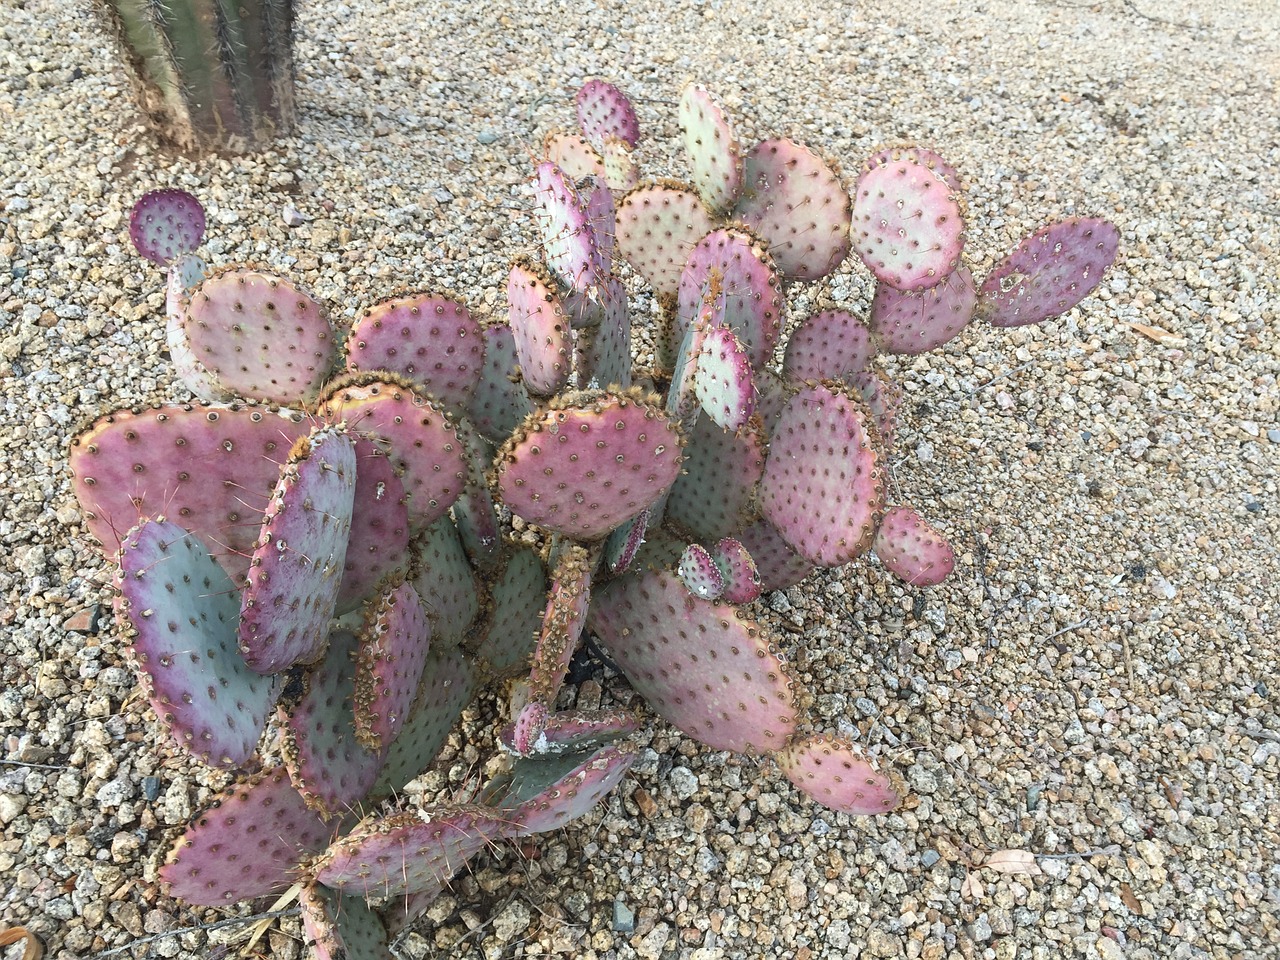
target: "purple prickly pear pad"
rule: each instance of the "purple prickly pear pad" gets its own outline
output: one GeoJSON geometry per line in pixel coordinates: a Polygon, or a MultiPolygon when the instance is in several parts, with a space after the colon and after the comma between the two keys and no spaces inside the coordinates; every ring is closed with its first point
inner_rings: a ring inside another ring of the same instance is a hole
{"type": "Polygon", "coordinates": [[[471,397],[468,409],[468,418],[480,434],[491,441],[498,442],[506,438],[533,409],[528,392],[521,378],[516,376],[518,356],[514,333],[508,323],[495,323],[483,329],[485,344],[484,361],[476,388],[471,397]]]}
{"type": "Polygon", "coordinates": [[[355,442],[356,474],[351,526],[346,550],[342,580],[335,614],[340,616],[358,607],[385,576],[407,570],[409,535],[408,509],[403,483],[396,474],[389,456],[367,437],[358,437],[355,442]]]}
{"type": "Polygon", "coordinates": [[[190,253],[199,247],[205,233],[206,221],[203,207],[193,195],[182,189],[164,189],[149,192],[137,201],[131,213],[129,229],[131,239],[139,254],[157,265],[165,266],[184,254],[190,253]]]}
{"type": "Polygon", "coordinates": [[[361,897],[346,896],[313,883],[301,892],[298,902],[311,960],[385,960],[389,955],[387,930],[383,922],[361,897]]]}
{"type": "Polygon", "coordinates": [[[743,161],[741,149],[722,110],[707,90],[700,86],[690,85],[683,92],[679,106],[678,116],[686,150],[692,167],[692,179],[703,201],[709,209],[718,214],[726,213],[733,205],[742,187],[743,179],[743,161]]]}
{"type": "Polygon", "coordinates": [[[971,273],[966,267],[960,266],[939,284],[926,290],[906,293],[884,283],[878,283],[870,311],[870,324],[884,350],[897,354],[916,355],[933,349],[956,337],[973,318],[977,304],[977,295],[971,273]]]}
{"type": "Polygon", "coordinates": [[[357,740],[369,750],[375,751],[393,742],[412,708],[430,646],[431,628],[427,609],[410,583],[401,582],[373,599],[365,612],[365,623],[359,637],[355,684],[355,719],[357,740]]]}
{"type": "Polygon", "coordinates": [[[575,99],[579,124],[587,140],[599,148],[611,137],[620,139],[633,149],[639,141],[639,124],[632,104],[616,85],[597,79],[592,79],[582,86],[577,93],[575,99]]]}
{"type": "Polygon", "coordinates": [[[710,555],[722,575],[724,582],[724,599],[733,604],[745,604],[757,599],[761,591],[761,583],[756,566],[751,556],[739,540],[732,538],[724,538],[717,543],[710,555]]]}
{"type": "Polygon", "coordinates": [[[783,364],[783,373],[787,379],[796,382],[839,378],[864,369],[876,352],[870,331],[860,318],[846,310],[832,309],[815,313],[806,318],[795,331],[788,342],[783,364]]]}
{"type": "Polygon", "coordinates": [[[523,759],[516,762],[501,805],[508,824],[503,834],[510,837],[519,837],[558,829],[587,813],[616,786],[639,754],[630,742],[603,746],[591,752],[579,752],[562,755],[523,759]]]}
{"type": "Polygon", "coordinates": [[[568,176],[577,181],[589,176],[605,177],[605,165],[599,154],[584,137],[563,132],[553,132],[544,139],[544,155],[546,159],[557,166],[568,176]]]}
{"type": "Polygon", "coordinates": [[[685,585],[694,596],[707,600],[719,599],[723,595],[725,588],[724,576],[709,552],[699,544],[694,543],[687,546],[680,558],[678,569],[681,578],[685,585]]]}
{"type": "Polygon", "coordinates": [[[716,425],[727,431],[737,431],[745,425],[755,409],[755,392],[751,360],[742,344],[728,327],[718,327],[708,331],[702,341],[694,372],[694,388],[703,410],[716,425]]]}
{"type": "Polygon", "coordinates": [[[566,287],[585,292],[593,291],[601,281],[606,265],[602,263],[586,202],[563,172],[551,162],[542,162],[535,168],[534,191],[538,207],[537,214],[542,233],[544,258],[550,270],[566,287]]]}
{"type": "Polygon", "coordinates": [[[798,789],[826,807],[851,814],[870,815],[888,813],[899,805],[901,798],[890,779],[879,771],[854,743],[840,739],[815,736],[798,740],[776,755],[775,759],[784,773],[798,789]]]}
{"type": "Polygon", "coordinates": [[[714,226],[711,216],[695,192],[686,185],[672,180],[639,186],[624,196],[618,205],[616,234],[617,250],[660,294],[673,295],[678,293],[681,275],[689,255],[697,244],[714,226]]]}
{"type": "Polygon", "coordinates": [[[874,542],[874,552],[884,565],[900,579],[911,585],[932,586],[941,582],[952,572],[955,562],[955,553],[949,542],[913,509],[905,506],[894,506],[887,511],[881,523],[874,542]]]}
{"type": "Polygon", "coordinates": [[[513,264],[507,281],[507,296],[509,304],[509,321],[522,375],[526,385],[535,395],[550,396],[565,386],[572,371],[570,325],[553,282],[534,261],[523,259],[513,264]]]}
{"type": "Polygon", "coordinates": [[[1093,218],[1074,218],[1044,227],[1023,240],[1016,249],[987,276],[979,291],[981,313],[996,327],[1015,327],[1037,323],[1064,313],[1079,303],[1094,290],[1115,258],[1119,242],[1119,231],[1110,221],[1093,218]]]}

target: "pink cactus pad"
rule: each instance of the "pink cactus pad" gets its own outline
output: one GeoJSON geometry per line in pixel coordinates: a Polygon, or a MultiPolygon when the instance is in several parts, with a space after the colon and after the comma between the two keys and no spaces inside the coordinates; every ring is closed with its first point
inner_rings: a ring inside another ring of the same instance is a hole
{"type": "Polygon", "coordinates": [[[933,586],[943,581],[953,571],[956,557],[950,543],[912,508],[904,506],[894,506],[886,512],[876,536],[873,549],[876,555],[893,574],[908,584],[918,586],[933,586]]]}
{"type": "Polygon", "coordinates": [[[570,323],[565,314],[554,283],[533,260],[521,259],[512,266],[507,283],[507,295],[510,308],[509,320],[522,375],[526,385],[535,395],[550,396],[565,386],[572,371],[570,323]]]}
{"type": "Polygon", "coordinates": [[[797,703],[792,678],[784,660],[750,620],[743,619],[733,606],[695,598],[676,573],[658,569],[639,571],[639,565],[598,592],[589,617],[589,626],[636,690],[661,717],[716,750],[764,752],[780,749],[797,727],[797,703]]]}
{"type": "Polygon", "coordinates": [[[351,833],[332,844],[312,866],[318,882],[348,894],[369,897],[400,897],[433,890],[442,891],[470,857],[498,838],[507,826],[501,816],[489,808],[469,805],[440,805],[409,812],[400,812],[364,819],[351,833]]]}
{"type": "Polygon", "coordinates": [[[694,596],[706,600],[717,600],[723,595],[725,588],[724,576],[707,549],[696,543],[692,543],[686,547],[679,561],[678,572],[684,584],[694,596]]]}
{"type": "Polygon", "coordinates": [[[607,139],[614,137],[624,141],[629,147],[635,147],[639,140],[639,124],[631,101],[613,84],[597,79],[592,79],[583,85],[576,94],[575,103],[580,127],[587,140],[599,148],[607,139]]]}
{"type": "Polygon", "coordinates": [[[496,506],[486,480],[486,474],[494,454],[494,447],[469,431],[465,438],[467,443],[470,479],[462,495],[455,504],[452,513],[465,551],[472,566],[483,576],[491,575],[501,561],[505,544],[496,506]]]}
{"type": "Polygon", "coordinates": [[[446,512],[461,493],[467,481],[466,445],[459,437],[453,421],[439,405],[418,393],[407,383],[385,374],[356,374],[342,379],[330,386],[320,404],[320,413],[331,421],[346,421],[353,432],[370,437],[390,456],[397,473],[404,481],[411,533],[420,531],[446,512]]]}
{"type": "Polygon", "coordinates": [[[600,302],[603,309],[603,317],[595,328],[576,331],[576,361],[580,382],[590,387],[625,389],[631,385],[632,354],[631,321],[625,286],[615,277],[609,276],[602,288],[600,302]]]}
{"type": "Polygon", "coordinates": [[[572,657],[578,647],[591,596],[592,567],[599,554],[569,543],[561,551],[554,564],[551,587],[547,598],[537,645],[534,652],[528,681],[530,701],[544,705],[548,710],[554,708],[572,657]]]}
{"type": "Polygon", "coordinates": [[[849,311],[837,309],[829,309],[812,314],[804,320],[789,339],[783,363],[783,374],[789,380],[796,382],[838,378],[864,369],[876,351],[870,331],[861,319],[849,311]]]}
{"type": "Polygon", "coordinates": [[[390,584],[366,606],[364,626],[360,632],[355,672],[355,722],[357,739],[368,750],[377,751],[394,741],[412,708],[430,647],[431,627],[426,608],[410,583],[390,584]]]}
{"type": "Polygon", "coordinates": [[[870,323],[883,349],[896,354],[917,355],[946,343],[960,333],[973,317],[977,306],[977,296],[972,275],[966,267],[960,266],[940,283],[928,289],[914,292],[904,292],[884,283],[878,283],[871,308],[870,323]]]}
{"type": "Polygon", "coordinates": [[[743,184],[743,161],[741,149],[723,112],[712,96],[702,86],[690,85],[685,88],[679,105],[678,116],[685,147],[692,169],[692,179],[705,205],[717,215],[723,215],[734,205],[743,184]]]}
{"type": "Polygon", "coordinates": [[[217,400],[223,392],[207,369],[195,358],[187,333],[184,303],[201,283],[210,275],[210,269],[202,259],[192,254],[181,254],[170,264],[166,288],[166,342],[178,379],[200,399],[217,400]]]}
{"type": "Polygon", "coordinates": [[[358,437],[355,444],[357,466],[351,525],[335,614],[341,615],[357,608],[379,581],[391,574],[405,572],[408,567],[409,526],[407,501],[402,482],[395,472],[390,457],[367,438],[358,437]]]}
{"type": "Polygon", "coordinates": [[[670,335],[679,337],[697,317],[706,298],[712,275],[718,275],[722,299],[722,322],[732,329],[749,353],[753,367],[760,369],[771,361],[782,331],[783,305],[781,290],[782,277],[762,241],[741,227],[712,230],[700,240],[690,254],[680,277],[676,321],[670,335]]]}
{"type": "Polygon", "coordinates": [[[938,284],[958,267],[964,239],[964,229],[959,198],[945,180],[918,161],[905,157],[882,165],[868,167],[860,177],[854,191],[853,224],[854,243],[859,255],[879,280],[901,290],[923,290],[938,284]]]}
{"type": "Polygon", "coordinates": [[[986,277],[979,291],[980,313],[996,327],[1015,327],[1037,323],[1064,313],[1079,303],[1095,289],[1114,260],[1118,249],[1119,233],[1114,224],[1097,218],[1075,218],[1046,226],[1029,236],[986,277]]]}
{"type": "Polygon", "coordinates": [[[584,199],[588,216],[588,222],[594,234],[600,263],[604,274],[610,273],[615,253],[615,241],[616,209],[612,189],[606,181],[599,177],[592,177],[579,184],[579,193],[584,199]]]}
{"type": "Polygon", "coordinates": [[[206,219],[202,205],[191,193],[180,189],[163,189],[146,193],[136,203],[131,214],[129,229],[130,237],[139,254],[157,265],[164,266],[199,247],[205,233],[206,219]]]}
{"type": "Polygon", "coordinates": [[[751,360],[743,345],[728,327],[718,327],[708,331],[703,339],[697,360],[694,375],[694,388],[703,410],[716,425],[727,431],[736,431],[744,427],[755,409],[755,389],[753,380],[751,360]]]}
{"type": "Polygon", "coordinates": [[[501,737],[502,744],[518,756],[529,756],[535,752],[549,715],[549,709],[546,704],[540,701],[529,701],[521,708],[510,727],[510,737],[501,737]]]}
{"type": "Polygon", "coordinates": [[[849,197],[832,167],[809,148],[787,139],[773,139],[758,144],[745,157],[742,191],[732,215],[749,226],[768,243],[770,253],[781,270],[789,279],[814,280],[827,276],[845,259],[850,249],[849,226],[850,210],[849,197]]]}
{"type": "Polygon", "coordinates": [[[368,309],[354,324],[347,341],[347,369],[353,371],[385,370],[401,374],[409,379],[420,392],[429,396],[451,411],[464,411],[479,381],[485,347],[480,327],[464,305],[448,298],[424,293],[415,293],[393,298],[368,309]]]}
{"type": "Polygon", "coordinates": [[[634,158],[632,145],[617,137],[611,137],[606,139],[602,145],[602,153],[604,165],[604,180],[610,190],[620,193],[633,189],[639,182],[640,177],[638,165],[634,158]]]}
{"type": "Polygon", "coordinates": [[[535,211],[542,235],[544,260],[553,274],[567,287],[581,291],[590,291],[601,282],[603,267],[585,200],[561,170],[550,162],[542,162],[535,167],[534,191],[537,207],[535,211]]]}
{"type": "Polygon", "coordinates": [[[548,134],[544,142],[544,157],[563,171],[565,175],[576,181],[589,176],[604,177],[605,173],[604,162],[599,154],[584,137],[559,131],[548,134]]]}
{"type": "Polygon", "coordinates": [[[146,516],[166,515],[201,539],[237,583],[247,569],[262,517],[283,464],[296,440],[310,432],[311,424],[302,414],[248,405],[199,404],[116,411],[98,419],[71,442],[70,461],[74,490],[92,532],[108,555],[119,549],[122,535],[146,516]]]}
{"type": "Polygon", "coordinates": [[[299,896],[302,922],[311,960],[385,960],[389,955],[387,929],[380,917],[359,897],[346,896],[312,883],[299,896]]]}
{"type": "Polygon", "coordinates": [[[256,775],[231,787],[194,821],[175,844],[158,874],[171,895],[200,906],[222,907],[282,892],[301,874],[300,864],[309,855],[325,848],[332,831],[317,813],[309,809],[283,769],[277,768],[256,775]]]}
{"type": "Polygon", "coordinates": [[[666,505],[666,519],[691,538],[705,542],[713,542],[733,534],[754,518],[753,506],[759,481],[764,472],[766,445],[758,418],[753,418],[738,432],[725,431],[706,418],[701,418],[690,430],[683,472],[672,486],[666,505]]]}
{"type": "Polygon", "coordinates": [[[636,555],[644,541],[644,536],[648,526],[650,512],[647,508],[630,521],[616,528],[610,535],[605,545],[604,558],[610,572],[617,574],[626,570],[636,555]]]}
{"type": "Polygon", "coordinates": [[[867,408],[873,414],[882,447],[886,452],[892,450],[896,439],[899,413],[903,400],[903,390],[896,383],[878,371],[866,370],[847,375],[847,384],[858,392],[867,408]]]}
{"type": "MultiPolygon", "coordinates": [[[[594,711],[563,711],[545,715],[540,718],[539,734],[526,752],[540,756],[577,752],[602,746],[639,731],[643,726],[642,718],[630,710],[598,710],[594,711]]],[[[505,726],[500,735],[501,742],[514,752],[514,742],[517,736],[517,723],[505,726]]]]}
{"type": "Polygon", "coordinates": [[[481,374],[468,406],[468,418],[479,433],[487,439],[496,442],[506,438],[533,409],[527,389],[518,374],[518,355],[513,331],[507,323],[497,323],[484,328],[485,350],[481,374]]]}
{"type": "Polygon", "coordinates": [[[416,539],[413,545],[415,575],[412,584],[430,613],[434,643],[452,646],[459,643],[479,611],[480,583],[468,560],[460,536],[454,523],[446,516],[437,520],[416,539]]]}
{"type": "Polygon", "coordinates": [[[529,659],[539,635],[548,586],[546,571],[539,557],[531,549],[517,549],[509,555],[491,590],[492,614],[475,647],[476,656],[487,665],[491,673],[502,677],[514,672],[527,672],[529,659]]]}
{"type": "Polygon", "coordinates": [[[756,370],[757,402],[757,412],[765,428],[766,435],[772,431],[786,404],[793,389],[783,377],[767,367],[756,370]]]}
{"type": "Polygon", "coordinates": [[[281,748],[285,764],[295,787],[311,807],[327,817],[346,814],[365,797],[378,776],[383,760],[383,752],[368,750],[357,741],[355,719],[355,680],[353,664],[358,648],[357,638],[348,630],[335,630],[329,638],[325,657],[305,675],[305,691],[295,704],[281,707],[279,720],[283,731],[281,748]]]}
{"type": "Polygon", "coordinates": [[[632,743],[605,745],[589,753],[576,753],[518,760],[514,767],[506,795],[501,802],[508,825],[503,833],[508,837],[518,837],[556,830],[591,811],[618,783],[635,760],[638,752],[632,743]]]}
{"type": "Polygon", "coordinates": [[[236,637],[240,598],[226,573],[214,562],[199,539],[165,520],[150,520],[128,532],[121,546],[117,586],[135,633],[131,648],[140,679],[158,719],[180,746],[210,764],[231,767],[246,764],[254,752],[280,688],[277,677],[263,677],[248,668],[237,648],[236,637]]]}
{"type": "Polygon", "coordinates": [[[618,205],[616,235],[618,251],[652,286],[658,294],[677,295],[685,262],[697,244],[714,226],[711,216],[695,192],[686,185],[672,180],[639,186],[625,195],[618,205]]]}
{"type": "Polygon", "coordinates": [[[761,487],[761,510],[796,553],[821,566],[840,566],[861,555],[870,547],[883,505],[885,477],[877,432],[861,400],[835,380],[806,386],[790,399],[775,427],[761,487]]]}
{"type": "Polygon", "coordinates": [[[761,592],[761,583],[758,571],[750,554],[739,540],[732,538],[724,538],[716,544],[710,555],[722,575],[724,586],[723,597],[728,603],[743,604],[751,602],[758,598],[761,592]]]}
{"type": "Polygon", "coordinates": [[[181,304],[183,325],[189,353],[218,391],[217,400],[241,398],[291,405],[314,404],[337,358],[337,340],[321,305],[289,280],[260,272],[230,268],[212,271],[181,304]]]}
{"type": "Polygon", "coordinates": [[[428,769],[444,745],[463,710],[474,698],[478,683],[475,664],[456,649],[442,649],[433,643],[425,664],[415,706],[386,752],[384,764],[378,778],[369,795],[370,800],[381,799],[398,793],[413,779],[428,769]]]}
{"type": "Polygon", "coordinates": [[[494,476],[497,496],[520,517],[558,533],[584,541],[600,538],[656,501],[680,472],[681,444],[678,430],[650,398],[633,391],[618,393],[585,391],[560,396],[547,408],[535,414],[504,444],[495,461],[494,476]]]}
{"type": "Polygon", "coordinates": [[[803,558],[791,548],[769,521],[761,518],[738,533],[737,537],[752,558],[761,582],[762,591],[781,590],[800,582],[816,569],[816,565],[803,558]]]}
{"type": "Polygon", "coordinates": [[[240,651],[251,668],[262,674],[275,673],[299,663],[313,663],[324,653],[329,621],[334,616],[344,568],[356,487],[356,459],[354,442],[340,426],[318,427],[309,438],[297,441],[267,507],[242,594],[239,632],[240,651]]]}
{"type": "Polygon", "coordinates": [[[864,171],[894,163],[904,161],[916,163],[926,168],[943,180],[954,193],[958,194],[962,193],[962,185],[957,169],[932,150],[914,145],[887,146],[873,154],[863,166],[864,171]]]}
{"type": "Polygon", "coordinates": [[[774,757],[784,773],[798,789],[828,808],[856,815],[870,815],[887,813],[897,808],[902,799],[889,778],[881,773],[853,742],[840,739],[815,736],[796,740],[774,757]]]}

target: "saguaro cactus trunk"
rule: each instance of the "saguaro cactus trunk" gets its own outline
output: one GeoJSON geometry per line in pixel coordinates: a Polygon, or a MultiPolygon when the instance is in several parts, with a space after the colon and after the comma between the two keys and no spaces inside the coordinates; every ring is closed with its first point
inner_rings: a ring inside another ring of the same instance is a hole
{"type": "Polygon", "coordinates": [[[162,137],[182,147],[205,151],[243,152],[262,147],[274,137],[292,130],[295,116],[292,49],[293,0],[95,0],[122,47],[125,61],[141,110],[162,137]]]}

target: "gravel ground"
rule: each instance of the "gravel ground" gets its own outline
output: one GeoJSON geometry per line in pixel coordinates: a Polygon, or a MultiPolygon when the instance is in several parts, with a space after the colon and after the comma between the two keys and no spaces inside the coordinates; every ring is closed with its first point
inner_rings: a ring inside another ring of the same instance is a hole
{"type": "MultiPolygon", "coordinates": [[[[0,673],[0,926],[25,925],[45,938],[51,958],[76,958],[226,915],[188,909],[157,892],[153,869],[170,830],[204,805],[221,781],[160,743],[123,661],[104,586],[109,582],[69,492],[64,445],[76,423],[112,405],[179,397],[163,355],[161,275],[131,253],[124,229],[132,200],[153,185],[184,184],[209,204],[212,257],[263,262],[301,278],[345,316],[406,284],[453,290],[484,314],[501,310],[506,265],[532,238],[525,184],[532,144],[571,120],[570,95],[586,77],[607,76],[635,96],[645,133],[645,171],[680,173],[673,105],[686,78],[707,82],[731,109],[744,136],[790,133],[856,165],[881,140],[913,138],[936,146],[968,176],[975,274],[1040,222],[1073,214],[1107,215],[1122,227],[1122,258],[1098,293],[1063,319],[1026,332],[974,329],[936,355],[895,364],[909,398],[897,474],[902,487],[958,544],[959,568],[947,585],[917,594],[864,563],[765,598],[760,615],[788,644],[823,725],[874,746],[912,787],[899,813],[867,821],[808,804],[768,764],[709,752],[662,726],[644,739],[641,763],[605,805],[568,831],[483,855],[403,944],[407,957],[746,958],[1280,957],[1280,727],[1275,649],[1280,618],[1278,341],[1280,17],[1272,0],[1103,0],[1099,3],[765,3],[517,4],[306,3],[299,38],[302,133],[259,158],[198,161],[156,151],[136,124],[110,48],[80,4],[8,0],[0,30],[0,445],[0,673]],[[101,631],[81,632],[101,603],[101,631]],[[287,205],[308,219],[287,228],[287,205]]],[[[225,956],[242,927],[149,940],[118,956],[225,956]]],[[[429,787],[458,791],[479,752],[458,739],[429,787]]],[[[871,283],[849,263],[822,293],[865,305],[871,283]]],[[[288,918],[258,946],[273,957],[299,957],[298,924],[288,918]]],[[[575,691],[580,703],[627,699],[625,683],[607,676],[575,691]]]]}

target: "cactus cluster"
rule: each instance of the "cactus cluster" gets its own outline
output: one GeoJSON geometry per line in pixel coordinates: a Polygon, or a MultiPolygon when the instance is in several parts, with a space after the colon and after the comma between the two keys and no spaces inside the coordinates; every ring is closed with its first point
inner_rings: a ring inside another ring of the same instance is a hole
{"type": "Polygon", "coordinates": [[[978,286],[964,264],[964,206],[955,172],[931,151],[913,147],[883,149],[862,167],[850,198],[834,165],[806,146],[776,138],[743,150],[711,95],[690,86],[679,105],[692,182],[639,182],[637,114],[614,85],[594,80],[577,95],[581,134],[552,134],[532,179],[542,252],[510,266],[507,317],[480,323],[462,303],[424,291],[401,294],[366,310],[341,338],[321,304],[290,280],[243,268],[210,269],[196,254],[205,226],[199,202],[179,190],[149,194],[137,206],[130,230],[140,253],[168,267],[167,336],[179,378],[199,400],[103,415],[71,442],[73,484],[92,531],[118,565],[119,614],[133,626],[131,657],[160,723],[181,747],[240,778],[176,841],[160,874],[172,893],[194,904],[220,905],[295,889],[316,957],[377,955],[389,936],[419,915],[469,857],[490,843],[556,828],[591,809],[630,768],[640,714],[557,708],[571,659],[589,634],[658,716],[711,747],[771,757],[798,789],[828,807],[860,815],[888,811],[901,801],[896,781],[853,743],[816,733],[782,648],[743,608],[761,594],[873,552],[892,573],[915,585],[940,582],[955,564],[948,542],[908,505],[890,503],[889,465],[901,392],[874,363],[880,353],[917,353],[946,342],[977,316],[1002,327],[1035,322],[1071,308],[1093,289],[1116,252],[1116,229],[1101,220],[1071,220],[1035,232],[978,286]],[[509,719],[499,736],[503,761],[473,802],[416,807],[400,791],[432,763],[464,706],[495,680],[508,681],[509,719]],[[788,287],[827,276],[855,250],[878,281],[869,318],[831,304],[803,319],[787,316],[788,287]],[[659,304],[651,363],[633,363],[631,290],[659,304]],[[270,728],[278,766],[256,757],[270,728]]]}

